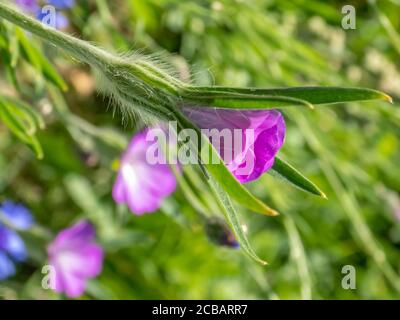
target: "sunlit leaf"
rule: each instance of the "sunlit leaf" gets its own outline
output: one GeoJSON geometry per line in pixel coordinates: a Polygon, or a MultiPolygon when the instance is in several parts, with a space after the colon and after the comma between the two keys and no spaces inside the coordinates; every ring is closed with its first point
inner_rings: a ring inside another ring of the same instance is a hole
{"type": "Polygon", "coordinates": [[[283,160],[277,157],[275,161],[274,165],[271,170],[268,171],[268,173],[290,183],[296,187],[302,190],[312,194],[326,198],[326,196],[316,185],[303,175],[299,171],[289,164],[283,160]]]}
{"type": "Polygon", "coordinates": [[[209,181],[211,186],[221,205],[224,211],[226,217],[236,236],[241,248],[253,259],[263,265],[267,265],[267,262],[259,258],[252,248],[249,242],[241,224],[237,216],[237,213],[233,206],[229,196],[228,197],[227,191],[222,188],[219,183],[215,181],[213,177],[210,177],[209,181]]]}
{"type": "Polygon", "coordinates": [[[326,104],[341,103],[359,101],[382,100],[392,102],[391,97],[379,91],[366,88],[325,87],[298,87],[270,89],[248,88],[214,87],[203,87],[198,89],[197,98],[206,99],[212,104],[215,100],[221,104],[214,107],[221,107],[257,109],[264,109],[286,107],[296,105],[294,102],[297,101],[297,105],[313,105],[326,104]],[[248,96],[247,101],[243,96],[248,96]],[[237,106],[235,106],[235,99],[237,102],[237,106]],[[246,102],[243,106],[242,100],[246,102]],[[225,99],[229,102],[224,103],[225,99]]]}

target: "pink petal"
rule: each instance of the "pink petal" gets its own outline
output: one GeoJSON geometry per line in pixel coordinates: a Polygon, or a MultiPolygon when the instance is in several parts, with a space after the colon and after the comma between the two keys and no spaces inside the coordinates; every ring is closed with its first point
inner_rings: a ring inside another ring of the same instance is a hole
{"type": "Polygon", "coordinates": [[[170,195],[176,188],[176,179],[169,165],[165,164],[149,164],[146,158],[147,149],[154,143],[146,141],[147,129],[134,137],[131,141],[126,151],[121,160],[121,166],[115,183],[113,189],[113,198],[118,204],[126,203],[132,212],[139,215],[156,211],[161,205],[164,198],[170,195]]]}

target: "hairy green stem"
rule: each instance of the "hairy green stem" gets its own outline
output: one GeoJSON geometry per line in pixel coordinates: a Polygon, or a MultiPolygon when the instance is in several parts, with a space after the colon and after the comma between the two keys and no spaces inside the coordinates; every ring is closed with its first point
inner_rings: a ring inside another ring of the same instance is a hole
{"type": "Polygon", "coordinates": [[[66,51],[79,61],[86,63],[105,72],[113,73],[115,67],[115,71],[122,70],[128,70],[131,74],[147,84],[163,90],[174,95],[178,95],[179,89],[178,87],[179,83],[175,81],[170,81],[170,76],[164,73],[160,70],[156,72],[141,62],[136,63],[131,61],[127,62],[124,58],[112,54],[85,41],[76,38],[48,26],[20,12],[8,5],[0,2],[0,17],[1,17],[44,39],[53,45],[66,51]]]}

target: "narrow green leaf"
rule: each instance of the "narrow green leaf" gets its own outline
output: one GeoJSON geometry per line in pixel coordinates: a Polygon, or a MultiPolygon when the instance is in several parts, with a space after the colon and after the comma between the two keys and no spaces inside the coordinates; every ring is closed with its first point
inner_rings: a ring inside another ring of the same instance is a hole
{"type": "MultiPolygon", "coordinates": [[[[201,87],[193,89],[200,91],[199,96],[203,95],[205,96],[209,91],[213,95],[217,95],[222,93],[228,97],[229,93],[234,94],[248,95],[252,97],[257,96],[279,97],[279,99],[284,98],[291,98],[306,102],[313,105],[326,104],[341,103],[359,101],[382,100],[392,102],[392,98],[384,93],[376,90],[365,88],[324,87],[302,87],[280,88],[269,89],[249,88],[216,87],[215,87],[201,87]]],[[[280,107],[285,107],[294,105],[291,101],[286,101],[280,100],[280,104],[275,105],[275,108],[280,107]]]]}
{"type": "MultiPolygon", "coordinates": [[[[278,215],[278,212],[274,210],[257,198],[237,180],[222,162],[222,159],[220,164],[205,164],[206,169],[215,180],[219,182],[222,186],[232,198],[237,203],[246,208],[251,210],[265,215],[274,216],[278,215]]],[[[209,146],[214,150],[211,152],[215,153],[217,152],[212,145],[209,146]]]]}
{"type": "Polygon", "coordinates": [[[44,155],[42,147],[39,141],[36,137],[37,136],[30,136],[30,138],[29,145],[35,154],[38,159],[43,159],[44,155]]]}
{"type": "Polygon", "coordinates": [[[19,43],[21,47],[22,52],[28,62],[36,69],[41,72],[42,70],[41,62],[40,61],[40,57],[41,53],[37,50],[35,48],[28,39],[20,28],[16,28],[15,33],[15,34],[19,41],[19,43]]]}
{"type": "Polygon", "coordinates": [[[264,95],[250,94],[235,92],[214,91],[210,87],[210,91],[202,92],[194,92],[184,96],[186,99],[191,100],[195,103],[199,103],[205,107],[212,107],[234,109],[272,109],[281,107],[296,106],[304,106],[313,109],[313,105],[307,101],[298,98],[273,95],[264,95]]]}
{"type": "Polygon", "coordinates": [[[26,132],[24,125],[19,121],[15,118],[14,114],[9,110],[8,106],[4,102],[0,100],[0,118],[3,122],[10,130],[15,135],[23,142],[28,144],[29,142],[29,136],[26,132]]]}
{"type": "Polygon", "coordinates": [[[9,97],[2,97],[1,99],[5,102],[12,104],[18,109],[25,113],[26,115],[27,116],[31,118],[34,124],[36,131],[36,127],[42,129],[46,126],[43,119],[39,112],[38,112],[33,108],[29,105],[25,103],[22,101],[9,97]]]}
{"type": "Polygon", "coordinates": [[[16,75],[15,70],[11,65],[12,65],[12,57],[8,49],[0,46],[0,59],[3,60],[7,78],[12,85],[17,89],[19,89],[18,82],[16,75]]]}
{"type": "Polygon", "coordinates": [[[7,31],[3,23],[0,22],[0,47],[5,48],[9,47],[8,46],[9,40],[8,41],[7,31]]]}
{"type": "Polygon", "coordinates": [[[223,209],[226,218],[233,230],[240,245],[241,249],[243,249],[247,255],[256,261],[263,265],[267,265],[267,262],[259,258],[252,248],[249,242],[241,224],[237,216],[236,211],[233,206],[230,198],[225,190],[211,177],[209,180],[211,186],[215,194],[223,209]]]}
{"type": "Polygon", "coordinates": [[[16,37],[11,37],[8,35],[8,31],[6,27],[2,24],[0,24],[0,56],[1,60],[3,60],[7,78],[12,85],[18,90],[19,86],[16,74],[14,69],[17,63],[19,56],[19,50],[16,37]]]}
{"type": "Polygon", "coordinates": [[[10,64],[12,68],[15,68],[16,67],[20,57],[20,51],[19,42],[18,38],[13,35],[15,34],[11,34],[8,38],[9,38],[8,50],[9,50],[11,57],[10,64]]]}
{"type": "Polygon", "coordinates": [[[303,175],[296,169],[292,166],[283,160],[277,157],[275,160],[274,166],[267,172],[273,176],[281,178],[286,181],[290,183],[296,187],[306,192],[325,198],[327,198],[325,194],[312,182],[303,175]]]}
{"type": "Polygon", "coordinates": [[[36,133],[37,126],[41,124],[43,120],[40,119],[40,116],[23,103],[15,101],[15,99],[0,97],[0,118],[15,136],[31,148],[39,159],[43,158],[43,151],[39,142],[34,134],[36,133]]]}

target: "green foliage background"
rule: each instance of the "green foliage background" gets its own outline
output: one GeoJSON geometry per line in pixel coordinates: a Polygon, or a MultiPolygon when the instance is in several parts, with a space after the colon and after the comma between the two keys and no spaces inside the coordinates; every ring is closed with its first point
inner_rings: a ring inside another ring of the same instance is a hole
{"type": "MultiPolygon", "coordinates": [[[[31,123],[22,111],[20,119],[27,129],[25,136],[14,136],[5,115],[0,126],[0,200],[11,199],[25,203],[33,212],[39,225],[24,235],[30,252],[29,262],[19,266],[18,275],[0,284],[0,298],[63,298],[41,289],[41,268],[46,262],[45,246],[56,232],[82,217],[88,217],[97,227],[99,239],[107,251],[103,274],[91,282],[84,298],[103,299],[326,299],[392,299],[400,297],[400,153],[399,149],[400,115],[397,102],[400,90],[400,38],[396,31],[400,25],[400,2],[396,0],[379,1],[377,8],[372,1],[261,0],[237,1],[115,0],[80,1],[68,14],[72,24],[68,32],[113,51],[140,50],[146,54],[163,52],[162,59],[174,66],[180,76],[201,85],[217,85],[267,87],[308,85],[363,86],[384,91],[394,97],[395,105],[378,102],[319,107],[315,110],[287,109],[283,110],[287,123],[287,140],[280,154],[325,190],[329,200],[314,197],[291,187],[268,175],[249,185],[253,192],[282,214],[277,217],[265,217],[240,209],[240,215],[255,251],[270,263],[267,267],[260,266],[239,251],[217,247],[206,238],[202,221],[188,197],[188,191],[181,186],[158,213],[137,217],[112,202],[111,190],[115,175],[115,164],[127,140],[135,131],[135,122],[122,123],[119,112],[113,115],[109,100],[95,92],[96,78],[86,66],[77,64],[69,57],[9,24],[2,26],[1,32],[9,41],[0,41],[0,104],[8,96],[7,105],[14,114],[23,100],[27,110],[41,114],[45,123],[31,123]],[[357,30],[341,29],[341,7],[346,4],[353,4],[357,11],[357,30]],[[341,285],[344,265],[354,265],[357,273],[357,290],[344,290],[341,285]]],[[[205,183],[200,197],[211,197],[205,183]]]]}

